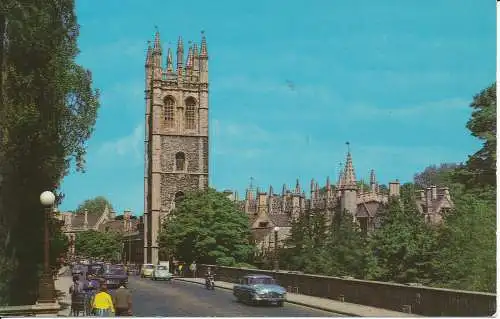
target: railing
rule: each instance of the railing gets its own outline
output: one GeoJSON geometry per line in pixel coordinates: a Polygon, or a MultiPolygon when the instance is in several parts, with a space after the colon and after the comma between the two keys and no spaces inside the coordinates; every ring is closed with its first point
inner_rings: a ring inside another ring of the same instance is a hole
{"type": "Polygon", "coordinates": [[[315,275],[303,274],[295,272],[283,271],[276,272],[272,271],[207,265],[199,265],[199,272],[204,273],[207,266],[215,268],[218,280],[236,283],[243,276],[249,274],[263,274],[275,277],[281,286],[285,287],[291,292],[363,305],[403,312],[409,312],[425,316],[492,316],[496,311],[496,294],[479,292],[446,289],[381,282],[315,275]]]}

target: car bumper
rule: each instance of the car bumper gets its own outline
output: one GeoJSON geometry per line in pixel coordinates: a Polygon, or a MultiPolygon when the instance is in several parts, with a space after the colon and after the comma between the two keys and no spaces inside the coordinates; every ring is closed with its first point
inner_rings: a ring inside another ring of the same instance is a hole
{"type": "Polygon", "coordinates": [[[143,273],[142,276],[145,277],[151,277],[154,275],[151,273],[143,273]]]}

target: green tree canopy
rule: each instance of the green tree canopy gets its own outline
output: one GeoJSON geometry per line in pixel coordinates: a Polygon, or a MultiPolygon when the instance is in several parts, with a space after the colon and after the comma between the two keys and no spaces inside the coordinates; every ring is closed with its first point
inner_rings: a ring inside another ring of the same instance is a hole
{"type": "Polygon", "coordinates": [[[96,198],[90,199],[85,200],[84,202],[80,204],[76,210],[76,213],[82,213],[86,210],[87,210],[89,214],[98,214],[98,215],[102,214],[106,206],[107,206],[110,211],[113,211],[113,207],[109,200],[108,200],[103,196],[97,196],[96,198]]]}
{"type": "Polygon", "coordinates": [[[494,83],[474,97],[470,106],[473,108],[472,115],[466,126],[471,132],[472,135],[483,141],[483,145],[481,149],[467,159],[465,167],[457,172],[457,179],[469,187],[496,187],[496,137],[497,129],[496,124],[497,120],[496,115],[496,83],[494,83]]]}
{"type": "Polygon", "coordinates": [[[250,225],[247,216],[243,213],[222,193],[210,189],[206,191],[200,191],[186,194],[183,200],[177,204],[169,219],[163,224],[159,239],[159,244],[161,252],[169,257],[173,256],[186,262],[196,261],[200,263],[216,263],[222,265],[232,265],[238,262],[245,262],[249,261],[254,251],[254,247],[251,243],[250,225]]]}
{"type": "Polygon", "coordinates": [[[452,183],[452,179],[453,173],[460,165],[456,163],[443,163],[438,166],[436,165],[432,165],[427,167],[421,172],[414,175],[414,181],[415,185],[419,188],[424,189],[433,185],[442,187],[444,186],[448,186],[452,183]]]}
{"type": "Polygon", "coordinates": [[[77,233],[75,240],[75,254],[81,256],[92,258],[104,258],[108,260],[121,260],[122,244],[122,239],[121,235],[115,232],[100,232],[91,230],[79,233],[77,233]]]}
{"type": "Polygon", "coordinates": [[[0,106],[0,173],[2,177],[2,191],[0,195],[0,213],[6,235],[5,254],[15,265],[11,278],[0,278],[0,282],[10,282],[9,303],[13,305],[33,304],[36,299],[39,271],[43,258],[43,211],[38,198],[42,191],[50,190],[58,194],[58,203],[64,197],[56,192],[63,177],[67,175],[73,162],[78,170],[83,170],[86,144],[94,128],[98,107],[98,94],[92,89],[92,78],[90,72],[74,62],[78,53],[77,40],[79,27],[76,21],[74,0],[63,0],[32,2],[8,0],[0,2],[0,42],[2,46],[0,58],[0,106]],[[30,240],[26,241],[26,234],[30,234],[30,240]]]}

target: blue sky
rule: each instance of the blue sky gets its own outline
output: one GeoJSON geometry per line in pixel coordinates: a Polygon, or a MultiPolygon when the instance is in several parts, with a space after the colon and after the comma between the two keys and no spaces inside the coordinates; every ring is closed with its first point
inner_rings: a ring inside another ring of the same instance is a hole
{"type": "Polygon", "coordinates": [[[88,143],[87,170],[85,174],[73,172],[63,181],[62,189],[66,197],[61,209],[70,210],[86,199],[101,195],[107,197],[119,212],[130,208],[137,214],[143,213],[144,135],[144,63],[147,41],[153,39],[155,24],[159,28],[164,48],[175,45],[179,34],[187,41],[200,41],[200,30],[206,30],[210,60],[210,185],[218,189],[234,188],[242,194],[252,175],[257,185],[267,189],[271,183],[276,191],[284,184],[293,185],[298,177],[307,191],[311,177],[324,184],[327,175],[336,180],[340,161],[344,162],[347,140],[350,144],[358,179],[368,179],[370,169],[375,169],[380,182],[386,183],[390,180],[410,181],[415,173],[432,164],[463,161],[481,146],[464,127],[471,111],[468,106],[473,96],[495,80],[495,13],[493,1],[483,0],[398,1],[384,0],[235,1],[223,0],[212,1],[108,0],[100,2],[79,0],[77,4],[77,15],[81,26],[79,62],[92,71],[95,87],[101,89],[101,108],[94,135],[88,143]]]}

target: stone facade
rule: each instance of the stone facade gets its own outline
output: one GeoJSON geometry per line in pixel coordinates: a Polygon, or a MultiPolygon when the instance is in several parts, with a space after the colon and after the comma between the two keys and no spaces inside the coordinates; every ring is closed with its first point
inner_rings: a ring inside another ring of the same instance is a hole
{"type": "MultiPolygon", "coordinates": [[[[326,184],[321,189],[317,181],[311,179],[310,196],[305,196],[298,179],[294,189],[289,190],[287,185],[283,185],[281,194],[276,194],[271,185],[268,192],[264,192],[254,189],[252,185],[248,188],[244,199],[239,201],[238,194],[225,191],[227,196],[238,203],[242,209],[249,217],[254,238],[261,253],[274,250],[275,245],[280,245],[289,236],[292,220],[303,214],[311,216],[318,212],[326,212],[327,218],[330,223],[333,218],[335,211],[346,210],[352,214],[353,218],[364,232],[372,232],[377,226],[377,214],[381,205],[387,204],[390,196],[400,196],[400,184],[398,180],[389,183],[388,192],[383,192],[377,182],[374,170],[370,171],[370,181],[368,187],[358,187],[351,153],[347,152],[344,169],[339,173],[339,177],[335,186],[330,183],[330,179],[326,177],[326,184]],[[275,229],[278,233],[278,243],[275,242],[275,229]]],[[[428,222],[439,223],[447,212],[454,206],[447,188],[430,187],[426,190],[417,191],[417,206],[420,212],[428,222]]]]}
{"type": "Polygon", "coordinates": [[[208,126],[208,56],[206,38],[202,35],[200,50],[196,43],[189,45],[186,61],[184,64],[184,45],[181,37],[178,41],[175,67],[171,49],[166,53],[166,65],[163,64],[163,52],[158,31],[153,46],[148,47],[145,67],[146,75],[145,156],[144,237],[143,263],[155,263],[159,261],[157,240],[161,224],[175,206],[175,202],[187,192],[208,188],[208,167],[209,153],[208,126]]]}

